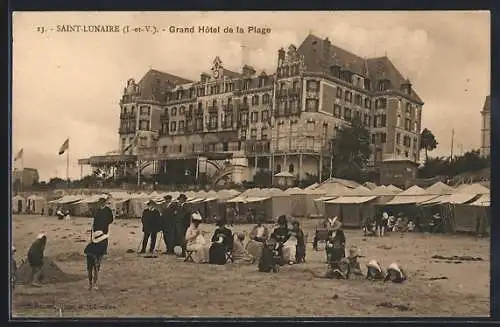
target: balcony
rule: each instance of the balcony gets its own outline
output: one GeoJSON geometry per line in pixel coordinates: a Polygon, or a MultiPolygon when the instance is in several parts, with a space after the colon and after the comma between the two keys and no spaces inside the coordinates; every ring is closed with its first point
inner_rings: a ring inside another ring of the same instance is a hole
{"type": "Polygon", "coordinates": [[[125,134],[136,133],[135,128],[122,128],[124,127],[120,128],[119,127],[118,132],[120,134],[125,134]]]}
{"type": "Polygon", "coordinates": [[[238,121],[238,127],[245,127],[249,126],[249,119],[245,119],[247,120],[242,120],[238,121]]]}
{"type": "Polygon", "coordinates": [[[249,104],[245,103],[241,104],[239,104],[238,109],[240,111],[249,111],[249,104]]]}
{"type": "Polygon", "coordinates": [[[270,141],[266,140],[258,141],[254,141],[253,140],[245,142],[245,153],[246,155],[250,155],[265,154],[270,153],[270,141]]]}
{"type": "Polygon", "coordinates": [[[218,111],[218,106],[211,106],[209,107],[208,108],[208,112],[211,113],[217,113],[218,111]]]}
{"type": "Polygon", "coordinates": [[[168,122],[169,120],[169,115],[167,114],[161,114],[160,117],[160,121],[164,122],[168,122]]]}
{"type": "Polygon", "coordinates": [[[125,113],[121,113],[120,115],[120,119],[131,119],[136,118],[136,113],[134,112],[129,112],[125,113]]]}
{"type": "Polygon", "coordinates": [[[230,105],[223,105],[223,111],[227,112],[228,111],[233,111],[234,108],[233,105],[229,104],[230,105]]]}

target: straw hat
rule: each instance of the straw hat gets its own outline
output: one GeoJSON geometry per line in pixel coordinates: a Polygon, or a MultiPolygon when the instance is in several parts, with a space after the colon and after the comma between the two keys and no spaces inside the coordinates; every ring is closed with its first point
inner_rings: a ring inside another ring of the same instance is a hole
{"type": "Polygon", "coordinates": [[[389,217],[388,213],[386,212],[385,211],[382,215],[382,216],[384,219],[388,219],[389,217]]]}
{"type": "Polygon", "coordinates": [[[376,260],[372,260],[367,264],[367,268],[373,268],[380,272],[382,271],[382,270],[379,264],[376,260]]]}
{"type": "Polygon", "coordinates": [[[388,272],[395,272],[399,274],[402,274],[401,270],[398,264],[396,263],[391,263],[387,269],[388,272]]]}
{"type": "Polygon", "coordinates": [[[108,238],[109,235],[108,234],[104,234],[103,231],[97,230],[99,231],[95,231],[92,236],[92,242],[94,243],[98,243],[108,238]]]}
{"type": "Polygon", "coordinates": [[[194,221],[199,221],[201,222],[203,220],[201,216],[198,212],[194,212],[191,216],[191,219],[194,221]]]}

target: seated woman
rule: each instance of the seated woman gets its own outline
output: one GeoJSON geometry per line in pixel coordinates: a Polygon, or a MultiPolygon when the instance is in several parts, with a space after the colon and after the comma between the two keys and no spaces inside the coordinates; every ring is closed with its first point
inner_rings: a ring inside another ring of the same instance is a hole
{"type": "Polygon", "coordinates": [[[294,237],[296,238],[297,242],[296,248],[295,263],[300,263],[305,262],[306,253],[305,236],[303,231],[300,227],[300,223],[297,219],[292,222],[292,228],[291,232],[294,237]]]}
{"type": "Polygon", "coordinates": [[[212,243],[209,250],[209,263],[212,264],[224,265],[226,262],[226,251],[232,251],[233,247],[233,235],[231,230],[226,227],[226,220],[222,218],[216,218],[216,224],[217,228],[214,232],[213,236],[211,240],[212,243]]]}
{"type": "Polygon", "coordinates": [[[401,283],[407,280],[407,277],[405,273],[399,266],[397,263],[392,263],[387,269],[387,274],[384,280],[385,281],[391,281],[394,283],[401,283]]]}
{"type": "Polygon", "coordinates": [[[234,240],[232,253],[232,257],[235,263],[248,263],[252,264],[255,262],[256,258],[249,253],[245,248],[244,246],[245,234],[242,232],[238,232],[235,236],[234,240]]]}
{"type": "Polygon", "coordinates": [[[371,260],[367,265],[367,272],[366,279],[375,281],[379,280],[383,280],[385,277],[385,275],[381,267],[377,261],[375,260],[371,260]]]}
{"type": "Polygon", "coordinates": [[[193,252],[192,258],[194,262],[199,263],[207,263],[209,256],[209,249],[199,227],[202,221],[202,216],[195,212],[192,216],[191,223],[186,232],[185,236],[186,246],[186,250],[193,252]]]}
{"type": "Polygon", "coordinates": [[[254,257],[258,260],[261,257],[263,248],[264,248],[264,243],[267,239],[269,234],[268,229],[263,223],[263,217],[256,216],[257,224],[252,230],[250,234],[250,239],[246,246],[247,251],[254,257]]]}
{"type": "Polygon", "coordinates": [[[297,239],[294,236],[291,240],[292,233],[288,227],[287,220],[285,215],[278,216],[278,226],[272,233],[270,238],[277,242],[276,246],[278,251],[281,253],[282,263],[287,262],[293,266],[296,252],[297,239]]]}

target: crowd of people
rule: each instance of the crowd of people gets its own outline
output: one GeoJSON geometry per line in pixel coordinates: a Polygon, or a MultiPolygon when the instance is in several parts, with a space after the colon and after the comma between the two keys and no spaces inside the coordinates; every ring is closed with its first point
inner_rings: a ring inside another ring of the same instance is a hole
{"type": "MultiPolygon", "coordinates": [[[[233,233],[225,217],[213,217],[216,223],[216,227],[210,240],[206,240],[200,228],[203,218],[199,212],[191,210],[186,203],[187,197],[183,193],[174,201],[169,194],[159,201],[148,200],[141,219],[143,235],[138,248],[138,254],[145,254],[147,250],[151,254],[155,253],[158,242],[157,236],[161,235],[166,248],[164,254],[182,257],[191,262],[223,265],[229,262],[252,264],[259,261],[258,270],[262,272],[277,271],[279,266],[306,263],[306,237],[298,220],[289,221],[285,215],[278,216],[277,227],[270,233],[268,227],[264,225],[264,217],[251,215],[255,225],[249,235],[249,241],[245,242],[246,236],[244,232],[233,233]]],[[[325,252],[328,265],[326,278],[348,279],[352,276],[364,276],[358,260],[361,256],[353,246],[346,257],[346,239],[341,222],[336,216],[322,221],[318,228],[313,241],[313,248],[317,250],[319,241],[326,241],[325,252]]],[[[98,277],[102,259],[107,253],[109,238],[109,227],[113,222],[113,213],[106,204],[107,198],[103,196],[98,199],[98,206],[94,213],[90,242],[86,245],[84,252],[86,256],[89,290],[98,289],[98,277]]],[[[40,286],[40,275],[43,264],[43,256],[47,241],[47,235],[40,234],[28,251],[27,260],[32,269],[32,286],[40,286]]],[[[377,261],[373,260],[367,264],[366,280],[390,280],[394,282],[403,282],[406,278],[405,272],[394,262],[384,272],[377,261]]],[[[381,221],[376,223],[378,234],[383,236],[388,216],[384,213],[381,221]]],[[[11,282],[15,285],[15,270],[11,282]]]]}

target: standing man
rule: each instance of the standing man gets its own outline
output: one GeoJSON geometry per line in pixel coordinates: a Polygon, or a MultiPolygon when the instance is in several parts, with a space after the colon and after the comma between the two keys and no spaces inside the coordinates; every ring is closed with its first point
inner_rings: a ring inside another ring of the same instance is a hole
{"type": "Polygon", "coordinates": [[[174,220],[175,207],[172,201],[172,195],[164,195],[164,204],[161,210],[161,215],[162,229],[163,237],[166,248],[165,254],[174,254],[174,242],[175,244],[174,236],[175,238],[174,229],[175,229],[174,220]]]}
{"type": "Polygon", "coordinates": [[[153,253],[156,245],[157,233],[161,230],[161,226],[160,213],[156,207],[156,202],[153,200],[149,200],[147,203],[147,208],[143,212],[141,220],[143,225],[142,232],[143,230],[143,237],[141,250],[139,253],[143,255],[146,251],[147,244],[149,239],[151,239],[150,246],[150,253],[153,253]]]}
{"type": "Polygon", "coordinates": [[[187,199],[186,194],[180,194],[177,200],[178,201],[178,205],[176,209],[175,224],[175,240],[176,238],[175,245],[177,246],[181,246],[183,250],[183,257],[185,254],[185,234],[191,223],[191,212],[186,203],[187,199]]]}
{"type": "MultiPolygon", "coordinates": [[[[101,231],[108,236],[109,233],[109,226],[113,221],[114,218],[112,210],[106,205],[107,200],[107,196],[100,196],[98,200],[98,206],[94,213],[94,217],[92,229],[92,233],[97,231],[101,231]]],[[[108,237],[103,242],[104,254],[107,254],[108,242],[108,237]]]]}

